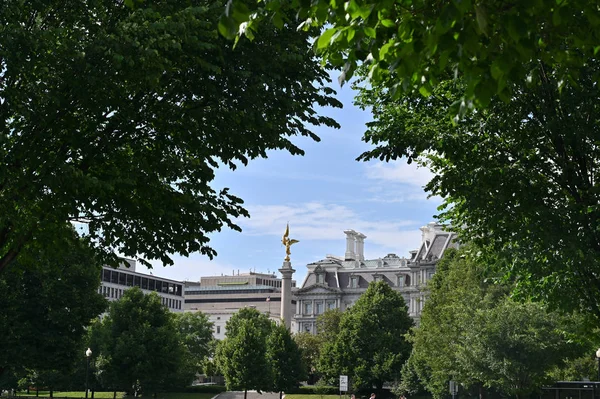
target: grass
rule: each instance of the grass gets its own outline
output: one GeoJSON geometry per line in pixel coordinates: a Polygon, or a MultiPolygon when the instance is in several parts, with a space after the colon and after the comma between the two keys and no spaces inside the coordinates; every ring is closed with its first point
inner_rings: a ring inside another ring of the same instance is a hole
{"type": "MultiPolygon", "coordinates": [[[[207,393],[157,393],[157,399],[212,399],[217,394],[207,393]]],[[[52,395],[56,398],[85,398],[85,391],[79,392],[61,392],[55,391],[52,395]]],[[[113,399],[113,392],[94,392],[94,399],[113,399]]],[[[17,392],[17,396],[35,397],[36,395],[35,391],[30,391],[29,395],[24,392],[17,392]]],[[[49,398],[49,392],[47,391],[39,391],[39,398],[49,398]]],[[[117,392],[117,399],[121,399],[125,398],[124,392],[117,392]]],[[[138,398],[145,399],[154,399],[153,395],[144,395],[138,398]]],[[[91,394],[87,397],[91,399],[91,394]]]]}
{"type": "MultiPolygon", "coordinates": [[[[71,398],[85,398],[85,391],[66,392],[54,391],[53,396],[58,398],[62,398],[66,397],[71,398]]],[[[112,399],[114,394],[112,392],[94,392],[94,399],[112,399]]],[[[35,397],[37,393],[33,390],[28,394],[24,391],[17,392],[17,396],[35,397]]],[[[50,392],[48,391],[39,391],[39,397],[50,397],[50,392]]],[[[121,399],[125,396],[123,392],[117,392],[116,399],[121,399]]],[[[91,392],[88,396],[88,398],[91,398],[91,392]]]]}

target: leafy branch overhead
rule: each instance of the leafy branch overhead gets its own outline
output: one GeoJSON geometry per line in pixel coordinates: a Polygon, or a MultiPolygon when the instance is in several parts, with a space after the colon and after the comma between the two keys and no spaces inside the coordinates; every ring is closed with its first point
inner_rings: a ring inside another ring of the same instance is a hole
{"type": "Polygon", "coordinates": [[[470,102],[485,108],[495,93],[507,101],[514,91],[514,86],[522,88],[535,82],[539,66],[532,62],[537,60],[556,69],[559,83],[577,80],[578,69],[596,55],[600,47],[600,9],[598,3],[585,0],[564,1],[560,0],[507,1],[487,0],[429,1],[421,0],[353,0],[345,1],[323,0],[306,1],[298,0],[258,0],[254,1],[230,0],[219,23],[219,31],[227,37],[245,36],[253,38],[258,27],[269,23],[281,28],[299,22],[304,29],[319,28],[321,32],[314,46],[324,63],[341,69],[340,82],[348,81],[362,62],[368,64],[368,76],[373,85],[384,84],[395,93],[416,91],[427,97],[445,76],[460,76],[466,83],[465,101],[457,103],[455,109],[464,111],[470,102]],[[290,8],[296,18],[288,18],[290,8]]]}
{"type": "Polygon", "coordinates": [[[7,0],[0,5],[0,179],[0,271],[13,261],[25,246],[34,241],[52,244],[70,232],[69,221],[83,222],[102,262],[116,263],[114,253],[172,264],[170,253],[186,255],[198,251],[212,258],[216,253],[209,245],[208,234],[226,227],[239,230],[234,219],[248,215],[241,198],[210,186],[217,167],[244,164],[255,157],[266,157],[269,150],[282,149],[298,156],[304,152],[291,141],[295,135],[319,140],[308,125],[339,126],[332,119],[319,114],[314,106],[341,106],[327,86],[329,79],[311,53],[308,33],[298,33],[293,25],[280,29],[264,26],[253,43],[241,39],[235,48],[217,33],[218,20],[225,4],[217,0],[169,1],[143,1],[126,8],[121,2],[102,0],[26,2],[7,0]]]}

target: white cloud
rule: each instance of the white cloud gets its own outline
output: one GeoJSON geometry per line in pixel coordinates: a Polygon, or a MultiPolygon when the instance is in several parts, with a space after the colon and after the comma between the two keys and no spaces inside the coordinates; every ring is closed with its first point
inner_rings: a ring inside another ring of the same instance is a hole
{"type": "Polygon", "coordinates": [[[420,243],[419,222],[412,220],[374,220],[370,218],[366,218],[349,208],[341,205],[315,202],[310,202],[291,205],[268,205],[248,206],[252,218],[239,220],[245,234],[252,235],[282,235],[286,224],[290,222],[291,236],[296,239],[303,240],[337,240],[341,245],[334,247],[341,251],[345,241],[344,230],[351,229],[361,232],[367,236],[367,242],[365,246],[365,252],[369,255],[369,247],[377,247],[378,251],[386,250],[413,249],[420,243]]]}
{"type": "Polygon", "coordinates": [[[142,273],[148,274],[152,273],[160,277],[172,279],[180,281],[199,281],[200,276],[217,276],[222,274],[231,275],[233,271],[239,269],[239,265],[235,266],[214,260],[210,260],[208,257],[198,254],[192,254],[189,258],[177,255],[173,255],[174,265],[163,267],[162,262],[158,261],[152,261],[153,269],[149,269],[139,263],[136,266],[136,271],[142,273]]]}
{"type": "Polygon", "coordinates": [[[385,163],[383,162],[378,162],[367,166],[366,177],[370,179],[402,184],[412,186],[423,187],[432,179],[434,175],[427,167],[419,166],[415,162],[408,164],[405,160],[385,163]]]}

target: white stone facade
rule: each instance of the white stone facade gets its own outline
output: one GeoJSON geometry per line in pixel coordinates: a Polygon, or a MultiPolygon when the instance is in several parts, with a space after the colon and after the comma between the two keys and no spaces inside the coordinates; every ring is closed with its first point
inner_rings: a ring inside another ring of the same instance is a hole
{"type": "Polygon", "coordinates": [[[346,230],[346,249],[344,258],[328,255],[325,259],[307,265],[308,273],[302,287],[295,292],[296,304],[294,319],[295,332],[307,331],[316,334],[316,318],[327,309],[339,309],[343,311],[352,306],[371,282],[380,280],[386,282],[402,295],[407,305],[409,314],[418,323],[426,296],[425,286],[434,274],[437,261],[442,257],[445,250],[450,247],[457,247],[456,235],[443,229],[442,225],[432,222],[422,228],[422,243],[417,250],[412,251],[409,258],[400,257],[394,254],[389,254],[382,258],[368,260],[364,259],[364,241],[366,236],[353,230],[346,230]]]}

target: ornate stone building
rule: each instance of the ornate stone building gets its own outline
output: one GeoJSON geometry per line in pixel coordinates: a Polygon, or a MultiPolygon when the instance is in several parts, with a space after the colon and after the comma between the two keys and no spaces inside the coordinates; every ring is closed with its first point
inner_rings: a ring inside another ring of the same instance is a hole
{"type": "Polygon", "coordinates": [[[308,274],[301,287],[295,292],[296,304],[294,323],[296,332],[304,331],[316,333],[316,318],[327,309],[339,309],[343,311],[352,306],[372,281],[385,281],[395,290],[401,293],[407,305],[410,316],[418,323],[426,296],[425,285],[435,272],[436,263],[443,255],[445,250],[450,247],[457,247],[456,235],[443,229],[442,225],[433,222],[421,228],[423,239],[419,248],[411,252],[408,258],[392,254],[376,259],[364,259],[364,241],[366,236],[353,230],[346,230],[346,250],[344,258],[329,255],[324,259],[307,265],[308,274]]]}

